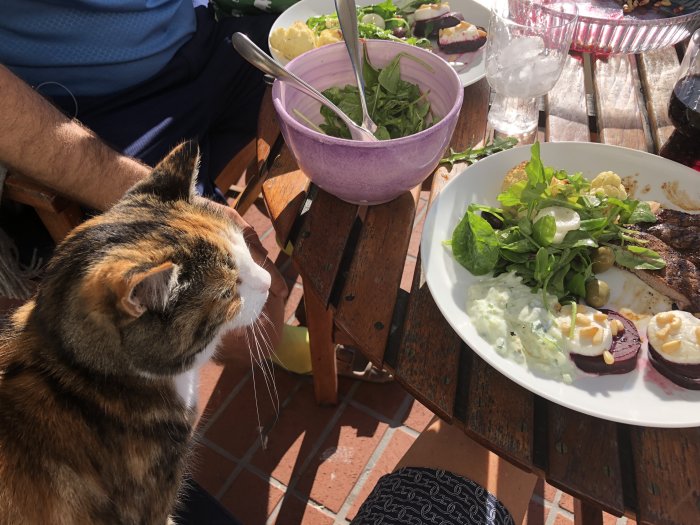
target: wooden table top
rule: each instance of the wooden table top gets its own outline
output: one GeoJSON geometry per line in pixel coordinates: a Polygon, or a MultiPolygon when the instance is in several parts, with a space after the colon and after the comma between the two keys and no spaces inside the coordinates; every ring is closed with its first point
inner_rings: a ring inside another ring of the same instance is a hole
{"type": "MultiPolygon", "coordinates": [[[[390,369],[399,383],[439,416],[462,427],[468,434],[511,461],[544,477],[549,483],[588,503],[616,515],[629,515],[641,523],[661,525],[700,525],[700,428],[674,429],[646,428],[611,422],[575,412],[530,393],[492,368],[463,343],[440,314],[423,279],[418,260],[411,291],[400,289],[420,188],[381,206],[363,207],[348,204],[310,185],[287,149],[283,149],[262,189],[280,244],[293,243],[293,260],[304,282],[334,319],[335,338],[359,348],[374,364],[390,369]]],[[[606,58],[571,54],[559,82],[545,100],[544,125],[539,132],[539,141],[594,141],[656,153],[672,131],[666,109],[679,64],[677,50],[671,48],[635,56],[613,56],[606,58]]],[[[465,88],[464,104],[451,146],[458,151],[485,139],[489,88],[485,79],[465,88]]],[[[432,178],[431,199],[462,167],[438,168],[432,178]]],[[[268,100],[262,115],[274,123],[275,114],[268,100]]]]}

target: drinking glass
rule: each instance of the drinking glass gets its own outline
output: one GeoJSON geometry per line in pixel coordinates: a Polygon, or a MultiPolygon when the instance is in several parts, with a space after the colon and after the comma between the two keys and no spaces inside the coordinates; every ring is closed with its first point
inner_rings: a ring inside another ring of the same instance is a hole
{"type": "Polygon", "coordinates": [[[576,3],[571,0],[494,0],[491,10],[485,54],[486,58],[486,77],[494,93],[488,117],[489,126],[498,134],[513,136],[526,136],[536,129],[538,121],[538,111],[537,98],[546,94],[553,88],[560,76],[569,50],[578,18],[576,3]]]}

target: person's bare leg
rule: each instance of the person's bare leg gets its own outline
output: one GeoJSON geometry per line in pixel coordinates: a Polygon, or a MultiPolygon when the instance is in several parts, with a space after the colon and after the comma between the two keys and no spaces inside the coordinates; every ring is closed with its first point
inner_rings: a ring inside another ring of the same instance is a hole
{"type": "Polygon", "coordinates": [[[538,476],[522,470],[491,452],[467,436],[462,430],[443,421],[436,417],[416,440],[399,462],[395,469],[403,467],[426,467],[450,471],[478,483],[499,499],[511,514],[516,524],[523,522],[538,476]]]}

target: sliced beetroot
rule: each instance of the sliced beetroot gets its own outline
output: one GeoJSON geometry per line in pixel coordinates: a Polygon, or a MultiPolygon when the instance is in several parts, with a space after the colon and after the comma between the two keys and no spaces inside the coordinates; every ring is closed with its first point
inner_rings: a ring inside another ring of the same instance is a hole
{"type": "Polygon", "coordinates": [[[425,38],[437,37],[440,29],[454,26],[465,19],[460,12],[449,12],[439,16],[425,20],[416,21],[413,28],[413,34],[417,37],[427,37],[425,38]]]}
{"type": "Polygon", "coordinates": [[[588,356],[572,353],[570,355],[576,366],[584,372],[600,375],[619,374],[628,373],[635,369],[641,344],[641,340],[634,323],[614,310],[601,309],[601,312],[606,313],[609,319],[619,319],[622,323],[625,329],[613,337],[610,352],[614,358],[614,363],[606,364],[602,355],[598,356],[588,356]]]}
{"type": "Polygon", "coordinates": [[[448,54],[459,54],[476,51],[486,43],[487,37],[486,32],[480,29],[478,38],[467,39],[450,43],[444,44],[438,39],[438,46],[441,51],[448,54]]]}
{"type": "Polygon", "coordinates": [[[682,364],[673,362],[666,359],[650,343],[648,347],[649,349],[649,359],[653,367],[672,382],[687,389],[700,390],[700,364],[682,364]]]}

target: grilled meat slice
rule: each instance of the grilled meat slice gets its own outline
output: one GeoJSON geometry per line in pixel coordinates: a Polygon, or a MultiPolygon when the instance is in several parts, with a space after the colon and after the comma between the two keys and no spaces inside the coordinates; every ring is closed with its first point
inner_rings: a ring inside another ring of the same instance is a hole
{"type": "Polygon", "coordinates": [[[683,228],[694,228],[700,230],[700,213],[692,214],[666,208],[661,208],[657,213],[657,221],[666,224],[683,228]]]}
{"type": "Polygon", "coordinates": [[[644,246],[657,252],[666,262],[665,268],[658,270],[630,270],[654,289],[672,299],[680,309],[695,312],[700,312],[700,269],[683,255],[658,238],[645,232],[640,232],[635,233],[636,237],[645,241],[644,246]]]}
{"type": "Polygon", "coordinates": [[[659,239],[677,251],[700,269],[700,214],[690,214],[675,210],[662,208],[657,214],[657,223],[640,223],[631,228],[637,231],[645,232],[659,239]]]}
{"type": "Polygon", "coordinates": [[[700,268],[700,227],[696,230],[688,229],[684,229],[667,224],[657,224],[647,229],[646,232],[662,241],[674,249],[696,266],[700,268]]]}

